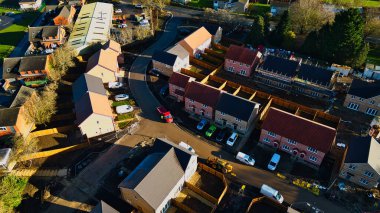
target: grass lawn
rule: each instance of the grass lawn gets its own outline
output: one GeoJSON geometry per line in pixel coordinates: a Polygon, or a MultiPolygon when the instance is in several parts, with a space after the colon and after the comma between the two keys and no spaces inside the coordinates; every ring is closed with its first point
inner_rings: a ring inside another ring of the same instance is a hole
{"type": "Polygon", "coordinates": [[[127,127],[130,122],[131,121],[125,121],[127,122],[122,122],[118,123],[118,127],[121,129],[123,129],[127,127]]]}
{"type": "Polygon", "coordinates": [[[374,48],[376,49],[371,49],[368,54],[367,59],[368,62],[371,63],[375,64],[376,65],[380,65],[380,48],[374,48]]]}
{"type": "Polygon", "coordinates": [[[22,12],[20,11],[15,9],[11,9],[2,7],[0,7],[0,14],[10,12],[15,12],[13,13],[18,14],[22,12]]]}
{"type": "Polygon", "coordinates": [[[29,24],[30,25],[40,14],[41,13],[34,12],[32,13],[22,13],[22,18],[14,24],[2,30],[0,30],[0,59],[6,57],[12,52],[14,48],[23,37],[26,30],[29,24]]]}
{"type": "Polygon", "coordinates": [[[133,116],[135,116],[133,112],[129,112],[131,113],[117,115],[117,116],[116,120],[119,121],[130,119],[135,117],[133,116]]]}
{"type": "Polygon", "coordinates": [[[201,8],[213,8],[213,1],[211,0],[191,0],[187,5],[189,6],[201,8]]]}
{"type": "MultiPolygon", "coordinates": [[[[358,6],[367,7],[380,7],[380,0],[360,0],[357,4],[358,6]]],[[[342,4],[353,5],[354,5],[354,0],[341,0],[342,4]]],[[[334,3],[333,2],[332,0],[323,0],[323,2],[330,4],[334,3]]]]}
{"type": "Polygon", "coordinates": [[[135,105],[135,101],[130,99],[129,100],[119,101],[115,101],[112,103],[112,107],[115,107],[123,105],[129,105],[133,106],[135,105]]]}
{"type": "Polygon", "coordinates": [[[364,1],[362,5],[364,6],[362,7],[380,7],[380,1],[378,0],[366,0],[368,1],[364,1]]]}

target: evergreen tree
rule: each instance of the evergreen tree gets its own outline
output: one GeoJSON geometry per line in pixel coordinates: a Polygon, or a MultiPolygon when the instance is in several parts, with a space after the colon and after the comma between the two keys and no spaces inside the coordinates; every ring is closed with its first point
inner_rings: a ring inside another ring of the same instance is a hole
{"type": "Polygon", "coordinates": [[[290,23],[288,11],[285,11],[282,15],[280,20],[276,28],[272,33],[271,38],[272,43],[278,46],[282,44],[284,40],[285,35],[289,30],[290,32],[290,23]]]}
{"type": "Polygon", "coordinates": [[[257,16],[257,18],[255,19],[250,32],[249,39],[249,43],[256,47],[258,45],[263,44],[265,35],[265,27],[264,18],[261,16],[257,16]]]}

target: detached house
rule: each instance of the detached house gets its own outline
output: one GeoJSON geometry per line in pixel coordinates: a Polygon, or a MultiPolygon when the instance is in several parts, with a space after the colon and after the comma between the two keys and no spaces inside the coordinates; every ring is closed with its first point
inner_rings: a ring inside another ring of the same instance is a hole
{"type": "Polygon", "coordinates": [[[221,41],[222,37],[222,28],[220,26],[212,24],[203,24],[203,28],[204,26],[208,32],[212,35],[212,42],[215,43],[219,43],[221,41]]]}
{"type": "Polygon", "coordinates": [[[86,73],[102,79],[103,83],[106,83],[116,81],[119,76],[119,68],[117,58],[114,54],[110,54],[108,50],[101,49],[89,58],[86,70],[86,73]]]}
{"type": "Polygon", "coordinates": [[[343,167],[340,173],[340,177],[363,187],[368,188],[373,188],[377,187],[380,176],[380,145],[378,141],[370,136],[365,137],[353,137],[348,147],[348,150],[344,162],[343,167]]]}
{"type": "Polygon", "coordinates": [[[42,3],[42,0],[21,0],[19,1],[20,9],[23,10],[36,10],[40,8],[42,3]]]}
{"type": "Polygon", "coordinates": [[[53,20],[55,25],[60,26],[66,26],[72,23],[73,21],[74,15],[75,17],[76,10],[74,6],[65,6],[63,7],[62,7],[59,13],[53,20]]]}
{"type": "Polygon", "coordinates": [[[298,159],[316,166],[320,166],[321,163],[326,154],[330,151],[331,147],[335,142],[336,133],[336,129],[322,124],[315,121],[306,119],[297,115],[286,112],[276,108],[271,107],[268,112],[266,117],[263,122],[259,142],[266,145],[279,149],[294,156],[298,159]]]}
{"type": "Polygon", "coordinates": [[[195,78],[188,76],[178,72],[179,73],[176,72],[172,74],[169,80],[169,95],[175,97],[178,102],[184,102],[184,97],[186,89],[188,83],[192,81],[195,81],[195,78]]]}
{"type": "Polygon", "coordinates": [[[182,46],[188,52],[190,56],[196,56],[196,54],[204,52],[205,49],[210,47],[212,39],[212,35],[203,27],[202,27],[197,30],[179,42],[178,44],[182,46]]]}
{"type": "Polygon", "coordinates": [[[119,185],[122,196],[124,200],[136,208],[139,212],[150,213],[158,213],[165,212],[171,206],[171,199],[176,198],[184,186],[185,182],[189,180],[196,171],[197,167],[197,155],[179,146],[164,139],[156,139],[153,148],[153,153],[147,156],[119,185]]]}
{"type": "Polygon", "coordinates": [[[31,45],[32,49],[36,49],[42,47],[45,49],[55,48],[64,44],[65,42],[65,37],[66,33],[64,27],[62,26],[40,26],[38,27],[29,27],[29,41],[31,45]]]}
{"type": "Polygon", "coordinates": [[[344,106],[350,109],[362,112],[372,116],[380,115],[379,110],[380,112],[380,81],[366,81],[358,79],[354,79],[344,101],[344,106]]]}
{"type": "Polygon", "coordinates": [[[215,111],[219,98],[221,91],[210,86],[206,85],[193,81],[188,84],[186,89],[185,96],[185,109],[187,112],[202,116],[209,119],[213,120],[215,111]]]}
{"type": "Polygon", "coordinates": [[[262,56],[261,52],[257,51],[253,51],[248,48],[247,48],[240,46],[235,45],[231,45],[228,49],[226,53],[225,58],[224,69],[227,71],[231,72],[248,77],[251,76],[252,71],[257,64],[259,63],[262,56]]]}
{"type": "Polygon", "coordinates": [[[215,110],[215,122],[220,125],[224,127],[226,126],[234,130],[236,130],[242,133],[246,133],[249,128],[258,114],[259,110],[260,104],[238,97],[228,93],[222,92],[220,96],[218,103],[215,110]]]}
{"type": "Polygon", "coordinates": [[[170,76],[175,72],[180,72],[181,68],[187,68],[189,65],[189,54],[182,46],[178,44],[170,48],[165,51],[158,51],[153,55],[152,60],[153,68],[161,73],[166,76],[170,76]]]}
{"type": "Polygon", "coordinates": [[[76,119],[75,123],[77,124],[80,129],[82,134],[90,138],[105,134],[111,132],[115,130],[114,118],[111,107],[106,94],[106,90],[104,89],[102,80],[100,78],[87,74],[83,74],[74,82],[73,87],[73,99],[75,107],[76,119]]]}

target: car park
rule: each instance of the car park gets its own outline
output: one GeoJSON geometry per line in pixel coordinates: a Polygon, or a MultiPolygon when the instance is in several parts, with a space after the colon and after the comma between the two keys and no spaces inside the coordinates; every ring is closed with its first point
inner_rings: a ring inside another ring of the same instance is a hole
{"type": "Polygon", "coordinates": [[[216,126],[212,124],[206,132],[205,134],[207,137],[211,137],[213,135],[217,128],[216,126]]]}
{"type": "Polygon", "coordinates": [[[116,108],[116,112],[119,114],[123,114],[128,113],[133,111],[133,107],[129,105],[120,105],[122,106],[117,106],[116,108]]]}
{"type": "Polygon", "coordinates": [[[255,162],[255,160],[250,156],[242,152],[238,152],[237,156],[236,154],[236,159],[239,160],[239,161],[251,166],[254,166],[255,162]]]}
{"type": "Polygon", "coordinates": [[[238,134],[235,132],[233,132],[227,140],[227,145],[232,147],[236,141],[238,137],[238,134]]]}
{"type": "Polygon", "coordinates": [[[114,89],[120,88],[123,87],[123,84],[119,82],[109,82],[108,85],[109,88],[114,89]]]}
{"type": "Polygon", "coordinates": [[[217,135],[216,137],[216,141],[218,142],[222,142],[225,138],[227,134],[228,133],[224,130],[220,130],[217,135]]]}
{"type": "Polygon", "coordinates": [[[195,150],[188,144],[182,141],[179,143],[179,147],[180,146],[192,152],[193,153],[195,153],[195,150]]]}
{"type": "Polygon", "coordinates": [[[274,171],[276,168],[280,160],[280,155],[276,153],[274,153],[267,167],[269,170],[274,171]]]}
{"type": "Polygon", "coordinates": [[[207,122],[207,120],[203,119],[198,123],[197,128],[197,130],[201,130],[206,126],[207,122]]]}
{"type": "Polygon", "coordinates": [[[115,100],[118,101],[126,100],[129,99],[129,95],[127,94],[119,94],[115,96],[115,100]]]}
{"type": "Polygon", "coordinates": [[[284,200],[283,196],[278,192],[279,191],[265,184],[264,184],[261,186],[260,193],[267,197],[276,201],[279,203],[282,203],[284,200]]]}

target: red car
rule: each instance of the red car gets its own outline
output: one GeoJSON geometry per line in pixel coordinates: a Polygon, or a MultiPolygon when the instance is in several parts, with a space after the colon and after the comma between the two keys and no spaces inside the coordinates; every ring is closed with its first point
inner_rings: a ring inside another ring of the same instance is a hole
{"type": "Polygon", "coordinates": [[[161,119],[166,121],[166,123],[171,123],[173,122],[173,118],[170,112],[171,111],[169,111],[165,108],[162,106],[158,107],[157,106],[157,110],[161,116],[161,119]]]}

